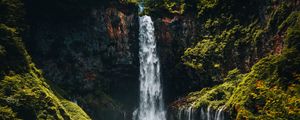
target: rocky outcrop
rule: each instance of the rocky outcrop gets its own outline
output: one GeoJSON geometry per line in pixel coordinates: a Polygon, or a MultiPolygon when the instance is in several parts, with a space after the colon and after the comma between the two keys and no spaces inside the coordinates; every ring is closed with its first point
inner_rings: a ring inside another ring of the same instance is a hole
{"type": "Polygon", "coordinates": [[[164,86],[164,93],[167,103],[177,98],[178,96],[183,95],[188,91],[190,91],[194,88],[192,84],[192,77],[195,77],[192,71],[188,68],[183,65],[181,58],[183,54],[185,49],[193,43],[196,38],[197,33],[197,29],[194,27],[199,24],[194,16],[175,15],[170,17],[162,17],[156,18],[154,22],[155,26],[156,37],[158,44],[158,52],[160,57],[162,73],[162,77],[164,86]]]}
{"type": "MultiPolygon", "coordinates": [[[[139,75],[138,48],[138,14],[136,6],[115,0],[109,2],[105,1],[90,0],[86,2],[63,0],[47,0],[42,2],[25,0],[25,6],[27,13],[26,19],[31,29],[23,33],[25,37],[25,43],[37,66],[42,69],[47,80],[51,81],[56,91],[84,108],[94,119],[107,120],[131,119],[131,113],[138,103],[138,79],[139,75]]],[[[222,86],[231,70],[239,69],[243,74],[251,71],[251,67],[260,59],[270,54],[282,55],[285,44],[283,40],[290,22],[283,22],[291,13],[297,9],[298,1],[285,4],[281,1],[266,2],[257,0],[242,2],[234,0],[227,2],[220,0],[214,2],[196,1],[189,2],[163,1],[151,4],[160,8],[147,8],[154,21],[156,38],[158,42],[158,52],[161,64],[164,96],[167,104],[192,91],[199,90],[205,87],[222,86]],[[160,9],[155,12],[150,9],[160,9]]],[[[220,87],[220,95],[212,96],[221,101],[214,107],[213,114],[218,112],[217,108],[223,105],[225,99],[218,97],[223,95],[224,89],[220,87]]],[[[0,58],[4,55],[3,47],[0,46],[0,58]]],[[[190,110],[189,103],[185,103],[183,108],[190,110]]],[[[201,98],[199,96],[191,94],[192,98],[201,98]]],[[[181,105],[173,111],[180,111],[181,105]]],[[[200,115],[202,110],[195,109],[200,115]]],[[[209,105],[199,107],[206,109],[209,105]]],[[[204,88],[203,94],[207,93],[204,88]]],[[[199,104],[205,103],[200,100],[199,104]]],[[[229,91],[230,95],[234,91],[229,91]]]]}
{"type": "MultiPolygon", "coordinates": [[[[68,12],[72,12],[73,8],[68,8],[70,5],[62,5],[67,8],[55,8],[62,10],[52,11],[45,11],[42,15],[29,9],[28,18],[31,22],[30,35],[26,41],[34,60],[43,71],[46,78],[59,87],[64,94],[71,100],[75,101],[87,111],[93,118],[102,120],[113,119],[119,120],[126,116],[131,115],[130,112],[126,113],[125,111],[131,111],[137,103],[138,97],[138,53],[138,24],[137,7],[127,4],[123,4],[113,1],[108,3],[104,2],[96,5],[88,6],[91,8],[76,8],[83,11],[81,11],[74,15],[71,13],[63,13],[67,15],[59,19],[60,13],[56,16],[51,12],[68,12]]],[[[28,3],[27,6],[36,8],[37,3],[33,4],[28,3]]]]}
{"type": "MultiPolygon", "coordinates": [[[[275,2],[249,1],[242,3],[232,0],[238,4],[232,4],[220,1],[214,2],[208,4],[204,2],[176,2],[168,1],[161,5],[157,3],[147,3],[152,7],[149,14],[155,18],[156,34],[162,64],[162,72],[168,71],[168,73],[163,73],[166,87],[169,80],[177,84],[184,84],[182,88],[187,89],[188,87],[193,88],[193,86],[211,86],[222,82],[222,77],[226,77],[228,71],[236,68],[240,69],[243,73],[249,72],[251,67],[260,59],[269,54],[280,54],[283,46],[282,35],[280,31],[286,31],[285,27],[277,28],[283,21],[295,8],[296,3],[281,4],[281,1],[275,2]],[[174,14],[168,10],[171,5],[173,9],[179,6],[185,6],[183,14],[174,14]],[[203,67],[196,66],[186,65],[193,61],[203,63],[203,67]],[[193,55],[193,51],[198,52],[197,55],[193,55]],[[182,78],[177,78],[178,74],[182,75],[182,78]],[[257,9],[252,9],[253,6],[257,6],[257,9]],[[270,12],[264,12],[267,8],[270,12]],[[199,4],[198,9],[194,6],[199,4]],[[240,8],[240,12],[235,10],[240,8]],[[176,79],[182,79],[176,82],[176,79]],[[179,82],[184,80],[184,83],[179,82]],[[221,8],[216,6],[223,6],[221,8]],[[175,73],[177,76],[173,77],[175,73]],[[289,8],[286,6],[292,6],[289,8]],[[194,84],[188,84],[194,82],[194,84]],[[201,80],[201,85],[199,83],[201,80]]],[[[168,90],[173,89],[171,93],[178,93],[175,89],[177,85],[171,85],[173,86],[165,89],[168,90]]]]}
{"type": "Polygon", "coordinates": [[[43,74],[36,66],[23,43],[24,32],[27,28],[27,26],[24,22],[24,14],[25,14],[23,1],[17,0],[11,0],[9,1],[1,1],[0,4],[1,13],[0,24],[0,119],[6,120],[33,119],[47,119],[66,120],[90,120],[91,118],[76,104],[62,97],[46,79],[44,79],[43,74]]]}
{"type": "MultiPolygon", "coordinates": [[[[281,1],[264,3],[248,1],[251,4],[257,4],[258,11],[251,11],[247,5],[242,5],[249,11],[244,11],[238,6],[224,5],[223,2],[213,4],[223,6],[221,13],[228,14],[238,22],[231,22],[228,18],[225,23],[229,22],[229,26],[224,25],[222,19],[209,12],[198,21],[203,21],[199,27],[199,31],[200,40],[198,41],[184,52],[183,60],[184,64],[192,68],[200,74],[198,78],[200,83],[210,79],[210,84],[200,91],[191,93],[182,99],[178,100],[172,104],[172,108],[169,113],[172,119],[179,119],[178,115],[181,110],[190,112],[184,114],[189,118],[193,118],[193,115],[197,115],[208,112],[208,114],[203,114],[204,118],[221,115],[221,111],[225,112],[228,119],[275,119],[279,118],[288,119],[299,119],[299,113],[296,112],[299,106],[294,104],[295,100],[300,96],[291,94],[292,86],[298,86],[298,80],[297,76],[299,72],[291,66],[298,66],[299,57],[293,56],[299,53],[296,43],[294,41],[294,45],[289,45],[289,39],[299,39],[296,36],[299,27],[299,8],[296,2],[285,2],[281,1]],[[253,16],[247,19],[234,15],[247,14],[253,16]],[[235,8],[242,11],[233,12],[229,9],[235,8]],[[284,99],[278,98],[280,96],[291,96],[284,99]],[[266,8],[270,12],[263,12],[266,8]],[[213,111],[213,114],[209,115],[209,111],[213,111]],[[202,76],[208,76],[205,80],[202,76]],[[276,101],[271,103],[267,100],[276,101]],[[225,8],[231,6],[228,10],[225,8]],[[285,71],[283,75],[281,71],[285,71]]],[[[217,14],[218,9],[214,9],[217,14]]]]}

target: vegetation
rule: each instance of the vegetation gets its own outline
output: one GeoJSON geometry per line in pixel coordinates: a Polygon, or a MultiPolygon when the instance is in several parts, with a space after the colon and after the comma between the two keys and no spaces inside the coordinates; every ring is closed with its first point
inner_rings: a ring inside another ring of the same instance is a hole
{"type": "MultiPolygon", "coordinates": [[[[143,12],[145,12],[142,14],[159,13],[158,11],[162,11],[166,13],[173,14],[183,14],[185,9],[185,5],[186,5],[184,1],[185,0],[159,0],[153,1],[149,0],[145,0],[143,3],[145,7],[143,12]]],[[[168,14],[163,14],[166,15],[168,14]]]]}
{"type": "Polygon", "coordinates": [[[32,61],[30,56],[27,52],[22,41],[21,34],[25,27],[22,23],[24,17],[24,13],[23,6],[22,2],[18,0],[2,0],[0,3],[1,10],[0,25],[0,119],[6,120],[15,119],[62,119],[72,119],[77,120],[79,119],[86,120],[90,119],[88,115],[77,105],[69,101],[64,99],[54,91],[51,88],[43,77],[43,75],[41,71],[35,67],[35,65],[32,61]]]}
{"type": "MultiPolygon", "coordinates": [[[[190,94],[184,99],[177,102],[181,104],[178,107],[194,106],[192,107],[197,108],[210,106],[217,109],[224,105],[227,111],[235,111],[230,113],[231,119],[291,119],[295,120],[300,118],[300,84],[299,77],[300,73],[299,69],[300,65],[299,47],[300,33],[300,14],[296,11],[289,14],[282,18],[279,16],[273,16],[267,26],[269,29],[264,36],[271,33],[277,33],[286,37],[282,38],[284,44],[281,53],[270,53],[253,65],[248,73],[243,74],[239,72],[239,69],[234,69],[228,72],[226,77],[222,77],[223,83],[216,85],[211,88],[205,88],[198,92],[194,92],[190,94]]],[[[185,60],[185,64],[197,70],[206,72],[214,67],[215,61],[224,61],[222,57],[225,51],[219,52],[220,46],[222,49],[223,41],[228,46],[228,37],[224,37],[220,40],[212,36],[213,40],[209,40],[205,39],[197,43],[196,47],[187,49],[183,58],[185,60]],[[220,41],[217,45],[215,41],[220,41]]],[[[242,39],[238,37],[231,41],[238,42],[246,40],[251,43],[251,40],[257,41],[262,39],[259,34],[262,34],[261,30],[256,30],[256,27],[241,27],[236,30],[245,30],[250,29],[248,37],[242,39]]],[[[271,14],[279,14],[278,11],[282,9],[281,6],[285,6],[287,4],[282,4],[271,14]]],[[[233,44],[232,46],[238,47],[242,44],[233,44]]],[[[221,66],[227,64],[221,63],[221,66]]],[[[240,34],[234,36],[240,36],[240,34]]],[[[213,76],[218,74],[212,74],[213,76]]]]}
{"type": "MultiPolygon", "coordinates": [[[[183,64],[200,76],[192,82],[210,83],[208,86],[190,94],[174,103],[173,108],[185,108],[192,107],[196,109],[210,107],[216,110],[223,106],[232,119],[288,119],[295,120],[300,119],[300,16],[298,1],[268,0],[247,0],[243,1],[233,0],[144,0],[145,9],[143,14],[149,14],[155,17],[170,17],[170,19],[158,19],[166,21],[163,27],[174,24],[185,16],[192,16],[196,23],[197,34],[195,42],[188,48],[186,48],[181,58],[183,64]]],[[[100,21],[106,21],[108,18],[98,18],[99,10],[93,10],[99,5],[104,4],[108,6],[113,6],[119,3],[129,5],[131,10],[135,9],[137,4],[141,0],[114,0],[110,2],[94,0],[85,1],[71,0],[52,0],[42,1],[0,0],[0,119],[6,120],[15,119],[56,119],[87,120],[91,119],[77,104],[65,99],[61,95],[67,96],[77,91],[77,87],[81,85],[75,82],[78,86],[68,86],[70,91],[65,92],[45,79],[42,71],[38,69],[34,63],[23,42],[26,31],[30,26],[24,23],[26,12],[23,5],[27,3],[27,8],[35,14],[44,16],[36,20],[52,18],[50,21],[61,22],[72,20],[83,16],[92,14],[100,21]]],[[[123,113],[119,104],[97,87],[110,87],[109,85],[98,82],[93,88],[78,94],[74,94],[79,104],[93,107],[92,112],[96,113],[96,118],[104,118],[112,116],[117,118],[121,116],[113,116],[113,112],[123,113]],[[108,113],[102,115],[97,113],[108,113]]],[[[135,16],[128,17],[110,9],[109,12],[114,12],[116,24],[120,22],[123,26],[119,30],[125,33],[133,33],[125,30],[126,24],[122,23],[128,19],[136,19],[135,16]]],[[[91,81],[95,79],[97,75],[93,73],[87,73],[86,77],[91,81]]],[[[116,9],[124,9],[123,6],[116,6],[116,9]]],[[[121,12],[127,13],[128,9],[121,12]]],[[[107,14],[101,13],[102,17],[107,14]]]]}
{"type": "Polygon", "coordinates": [[[5,76],[3,80],[1,80],[0,86],[1,86],[0,93],[1,99],[1,106],[7,106],[5,111],[9,111],[8,117],[6,113],[1,115],[2,118],[7,118],[11,119],[15,113],[17,117],[23,119],[34,119],[32,118],[41,119],[73,119],[75,120],[79,118],[83,119],[89,119],[85,112],[82,111],[80,107],[69,101],[65,100],[57,95],[55,95],[48,85],[43,79],[44,78],[39,78],[40,74],[33,70],[29,72],[31,73],[15,74],[11,72],[10,75],[5,76]]]}
{"type": "Polygon", "coordinates": [[[280,3],[274,3],[254,1],[246,1],[244,4],[233,0],[229,2],[225,2],[217,0],[213,2],[204,1],[198,2],[198,11],[199,20],[202,24],[199,33],[199,41],[195,43],[192,47],[186,49],[182,58],[184,64],[194,69],[206,79],[210,81],[219,81],[226,76],[227,72],[235,68],[239,69],[242,73],[248,72],[253,64],[263,57],[273,52],[280,52],[282,41],[280,37],[282,36],[281,31],[285,31],[289,23],[284,21],[295,21],[293,17],[287,18],[291,14],[291,10],[287,8],[293,8],[292,4],[282,2],[280,3]],[[270,16],[270,19],[263,19],[260,13],[267,8],[269,9],[265,16],[270,16]],[[269,7],[272,5],[275,5],[279,7],[269,7]],[[273,47],[279,47],[275,51],[273,47]],[[253,8],[254,5],[258,8],[253,8]],[[240,8],[242,6],[245,8],[240,8]]]}

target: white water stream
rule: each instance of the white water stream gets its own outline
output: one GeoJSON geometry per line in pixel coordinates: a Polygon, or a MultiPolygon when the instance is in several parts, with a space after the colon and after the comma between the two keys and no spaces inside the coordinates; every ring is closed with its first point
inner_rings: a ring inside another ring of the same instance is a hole
{"type": "MultiPolygon", "coordinates": [[[[133,113],[133,120],[166,120],[166,112],[164,108],[162,89],[160,78],[160,64],[159,59],[157,54],[156,43],[154,33],[154,26],[152,20],[150,16],[146,15],[139,17],[139,38],[140,42],[139,44],[140,48],[139,52],[140,68],[140,78],[139,76],[140,84],[140,96],[139,107],[133,113]]],[[[209,106],[205,111],[202,107],[200,113],[201,114],[196,114],[192,107],[189,107],[184,109],[180,109],[177,117],[180,120],[193,120],[197,118],[204,120],[223,120],[224,118],[223,112],[224,106],[213,112],[209,106]],[[201,115],[198,117],[195,115],[201,115]]],[[[142,5],[140,5],[140,13],[144,9],[142,5]]]]}
{"type": "MultiPolygon", "coordinates": [[[[155,37],[154,34],[154,28],[153,23],[150,16],[143,16],[139,17],[139,26],[140,24],[139,33],[139,38],[140,42],[139,44],[140,48],[139,52],[140,66],[140,78],[139,76],[140,84],[140,98],[139,107],[133,114],[133,120],[166,120],[166,113],[164,107],[163,99],[162,94],[162,90],[160,78],[160,64],[159,59],[157,54],[155,37]]],[[[144,8],[140,6],[140,10],[141,12],[144,8]]]]}
{"type": "Polygon", "coordinates": [[[180,108],[177,115],[177,119],[175,120],[224,120],[225,118],[225,114],[224,112],[225,106],[223,106],[219,108],[216,110],[211,110],[213,109],[209,106],[208,105],[207,109],[202,108],[198,110],[200,111],[195,110],[191,107],[184,108],[180,108]]]}

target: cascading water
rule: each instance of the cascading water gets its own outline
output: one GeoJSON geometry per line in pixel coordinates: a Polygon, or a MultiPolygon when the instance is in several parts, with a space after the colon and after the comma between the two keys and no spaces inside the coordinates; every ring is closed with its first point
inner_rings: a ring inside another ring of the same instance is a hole
{"type": "Polygon", "coordinates": [[[217,109],[218,110],[213,110],[212,107],[208,106],[206,109],[202,108],[194,110],[192,106],[183,108],[179,108],[177,115],[176,120],[224,120],[225,118],[225,114],[224,112],[225,106],[222,106],[217,109]]]}
{"type": "MultiPolygon", "coordinates": [[[[140,26],[139,31],[140,49],[139,53],[140,65],[140,100],[139,107],[133,114],[133,120],[166,120],[166,113],[164,109],[164,108],[161,85],[160,76],[160,66],[159,59],[157,55],[156,47],[156,43],[154,35],[154,28],[153,23],[150,16],[144,15],[146,16],[143,16],[139,17],[139,22],[140,26]]],[[[143,8],[141,4],[140,7],[140,13],[143,9],[143,8]]]]}
{"type": "Polygon", "coordinates": [[[200,114],[202,119],[205,120],[224,120],[224,114],[223,109],[224,111],[225,106],[223,106],[217,109],[216,111],[212,111],[210,106],[209,105],[206,112],[206,114],[202,108],[201,110],[201,114],[200,114]]]}

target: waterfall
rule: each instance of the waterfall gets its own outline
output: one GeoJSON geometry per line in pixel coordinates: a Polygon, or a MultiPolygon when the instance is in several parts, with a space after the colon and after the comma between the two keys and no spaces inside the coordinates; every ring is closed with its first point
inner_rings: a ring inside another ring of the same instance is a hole
{"type": "Polygon", "coordinates": [[[179,120],[180,119],[182,118],[182,114],[184,113],[181,113],[185,110],[183,108],[179,108],[179,111],[177,116],[179,120]]]}
{"type": "Polygon", "coordinates": [[[215,120],[223,120],[224,118],[223,111],[225,107],[226,106],[222,106],[221,108],[217,110],[217,117],[216,115],[215,120]]]}
{"type": "Polygon", "coordinates": [[[191,105],[190,108],[189,106],[187,113],[188,111],[188,120],[193,120],[193,110],[191,105]]]}
{"type": "MultiPolygon", "coordinates": [[[[136,120],[166,120],[166,113],[164,109],[161,84],[160,77],[160,65],[158,55],[157,56],[156,43],[154,33],[154,28],[153,23],[150,16],[144,15],[146,16],[143,16],[139,17],[139,25],[140,23],[139,32],[139,36],[140,44],[139,42],[140,50],[139,48],[140,70],[140,78],[139,76],[140,84],[140,98],[139,107],[133,114],[133,119],[136,120]]],[[[140,4],[140,13],[143,9],[143,8],[140,4]]]]}
{"type": "Polygon", "coordinates": [[[207,118],[207,120],[210,120],[211,119],[210,114],[211,114],[210,111],[210,106],[208,106],[207,113],[206,112],[207,118]]]}
{"type": "Polygon", "coordinates": [[[208,106],[207,111],[206,111],[201,108],[201,112],[200,115],[202,120],[224,120],[224,114],[223,109],[224,111],[225,106],[220,107],[216,110],[215,111],[211,110],[211,108],[212,107],[208,106]]]}
{"type": "Polygon", "coordinates": [[[179,108],[178,111],[177,116],[176,114],[177,118],[176,120],[224,120],[225,118],[225,114],[224,112],[225,106],[222,106],[215,110],[210,106],[209,105],[206,109],[202,107],[198,109],[193,109],[193,107],[191,106],[189,107],[179,108]]]}

